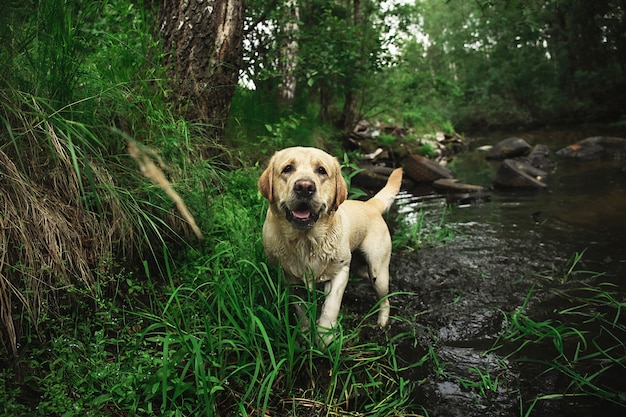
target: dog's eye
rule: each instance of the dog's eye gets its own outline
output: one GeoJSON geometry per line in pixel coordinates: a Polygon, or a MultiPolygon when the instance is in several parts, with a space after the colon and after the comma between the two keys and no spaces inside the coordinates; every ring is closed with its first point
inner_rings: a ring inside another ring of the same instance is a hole
{"type": "Polygon", "coordinates": [[[326,170],[324,167],[321,166],[317,168],[317,173],[321,175],[327,175],[327,171],[326,170]]]}
{"type": "Polygon", "coordinates": [[[293,168],[292,164],[285,166],[281,172],[282,173],[284,174],[292,172],[293,168]]]}

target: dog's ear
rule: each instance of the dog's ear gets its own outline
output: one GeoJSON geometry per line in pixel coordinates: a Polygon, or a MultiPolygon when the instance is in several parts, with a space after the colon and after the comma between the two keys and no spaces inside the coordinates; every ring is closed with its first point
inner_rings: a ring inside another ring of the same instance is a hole
{"type": "Polygon", "coordinates": [[[348,191],[347,190],[347,185],[342,175],[340,166],[337,162],[336,169],[336,173],[335,178],[336,186],[334,207],[331,210],[336,211],[341,203],[343,203],[347,198],[348,191]]]}
{"type": "Polygon", "coordinates": [[[258,181],[258,188],[262,196],[269,200],[270,204],[273,203],[273,175],[274,163],[272,158],[268,166],[265,170],[261,175],[258,181]]]}

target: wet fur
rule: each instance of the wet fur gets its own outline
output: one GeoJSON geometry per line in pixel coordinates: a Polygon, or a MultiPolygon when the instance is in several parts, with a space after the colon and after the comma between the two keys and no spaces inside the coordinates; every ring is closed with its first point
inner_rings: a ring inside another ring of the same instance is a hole
{"type": "Polygon", "coordinates": [[[363,256],[358,257],[367,263],[364,268],[359,268],[360,275],[369,278],[380,301],[378,324],[382,327],[386,326],[389,316],[390,305],[387,298],[389,283],[389,264],[391,253],[391,238],[382,214],[390,207],[401,186],[402,169],[394,170],[385,187],[367,202],[347,200],[347,187],[336,159],[325,152],[315,148],[295,147],[282,150],[274,154],[258,182],[259,191],[270,203],[263,229],[263,245],[270,262],[281,265],[287,277],[293,282],[302,281],[312,288],[318,283],[324,283],[326,296],[317,325],[317,340],[322,346],[331,343],[342,299],[347,283],[353,251],[359,251],[363,256]]]}

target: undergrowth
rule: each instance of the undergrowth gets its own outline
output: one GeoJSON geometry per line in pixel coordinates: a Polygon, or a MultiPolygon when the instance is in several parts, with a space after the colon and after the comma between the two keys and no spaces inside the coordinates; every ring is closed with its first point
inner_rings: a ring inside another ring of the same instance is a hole
{"type": "MultiPolygon", "coordinates": [[[[100,281],[98,291],[73,290],[64,313],[44,320],[47,331],[43,343],[35,335],[24,337],[18,368],[24,379],[21,385],[9,384],[11,391],[3,394],[10,397],[15,408],[9,415],[50,415],[205,415],[209,416],[286,414],[303,416],[333,413],[341,415],[406,415],[414,382],[402,379],[401,372],[416,364],[403,364],[395,355],[395,347],[402,336],[390,337],[378,342],[361,338],[361,330],[375,322],[373,310],[357,327],[341,328],[338,341],[325,350],[314,349],[308,333],[304,333],[292,316],[291,301],[279,270],[265,264],[260,240],[265,204],[254,187],[258,173],[254,170],[240,170],[224,175],[224,183],[240,185],[213,198],[205,211],[206,243],[165,258],[164,277],[149,276],[147,281],[138,273],[121,269],[116,277],[100,281]]],[[[151,275],[150,263],[144,265],[145,274],[151,275]]],[[[1,374],[5,379],[13,377],[8,370],[1,374]]],[[[314,323],[315,307],[310,313],[314,323]]]]}
{"type": "MultiPolygon", "coordinates": [[[[134,3],[111,0],[80,8],[78,3],[48,0],[18,8],[13,2],[7,11],[12,48],[0,48],[4,63],[0,85],[0,162],[2,216],[0,272],[0,312],[4,337],[0,346],[0,413],[9,416],[201,415],[334,414],[368,413],[379,416],[401,414],[408,405],[412,384],[399,376],[403,366],[394,356],[394,338],[377,343],[361,339],[359,326],[344,329],[342,338],[328,350],[316,350],[291,317],[289,297],[278,269],[266,265],[260,240],[265,204],[255,188],[259,169],[239,167],[236,153],[203,136],[203,127],[180,120],[169,110],[158,42],[153,41],[147,10],[134,3]],[[140,167],[127,155],[129,138],[145,150],[189,208],[206,239],[194,239],[174,204],[156,184],[141,176],[140,167]]],[[[277,146],[295,131],[297,120],[285,119],[267,127],[265,142],[277,146]]]]}
{"type": "MultiPolygon", "coordinates": [[[[415,368],[428,366],[442,372],[433,349],[405,364],[397,349],[401,343],[418,345],[415,333],[371,332],[377,305],[357,321],[340,316],[337,341],[326,349],[317,349],[292,316],[290,296],[279,269],[266,263],[260,240],[267,202],[255,191],[259,168],[242,168],[237,153],[204,137],[202,128],[179,119],[168,109],[158,46],[150,34],[146,9],[125,1],[95,2],[82,10],[77,3],[44,0],[36,4],[12,2],[0,22],[10,22],[0,39],[15,41],[0,50],[4,65],[0,70],[0,226],[0,314],[3,336],[0,347],[0,414],[8,416],[188,416],[267,415],[408,416],[424,412],[413,400],[418,381],[405,378],[415,368]],[[155,151],[170,182],[188,205],[206,239],[197,241],[164,192],[144,178],[126,151],[128,137],[155,151]]],[[[523,309],[505,315],[506,329],[499,342],[515,346],[511,359],[538,363],[538,359],[520,355],[533,345],[553,349],[554,360],[540,363],[570,379],[569,391],[552,395],[593,395],[624,404],[624,394],[603,388],[602,376],[624,366],[622,300],[616,288],[603,283],[563,294],[572,304],[560,312],[561,321],[535,320],[523,309]],[[584,330],[589,322],[600,323],[602,334],[593,338],[584,330]],[[581,364],[602,364],[590,373],[581,372],[581,364]]],[[[396,251],[440,242],[453,237],[444,220],[427,222],[423,214],[400,225],[393,238],[396,251]]],[[[287,144],[286,136],[296,136],[295,142],[308,144],[311,136],[296,118],[277,118],[274,125],[265,124],[261,143],[277,147],[287,144]]],[[[470,388],[483,392],[497,389],[498,381],[488,369],[475,369],[476,381],[463,381],[470,388]]],[[[310,323],[316,322],[318,292],[310,292],[310,323]]],[[[521,414],[530,414],[535,403],[549,396],[526,398],[521,414]]],[[[569,282],[576,269],[572,266],[558,281],[569,282]]],[[[239,104],[256,111],[258,106],[252,99],[239,104]]],[[[265,157],[265,148],[249,145],[255,154],[265,157]]],[[[243,129],[239,141],[256,135],[243,129]]]]}
{"type": "Polygon", "coordinates": [[[577,397],[595,398],[615,405],[617,410],[626,407],[626,396],[619,387],[626,368],[626,347],[624,343],[626,336],[626,320],[622,312],[626,304],[618,285],[611,282],[603,274],[579,268],[584,252],[573,255],[566,266],[565,278],[573,280],[567,287],[559,287],[558,283],[564,283],[566,279],[557,277],[544,277],[548,282],[555,286],[553,292],[559,306],[548,314],[533,310],[530,305],[534,297],[535,287],[529,290],[522,305],[513,312],[504,312],[504,329],[488,352],[496,355],[503,361],[536,367],[538,375],[560,379],[565,387],[559,387],[559,392],[550,392],[544,387],[520,387],[520,416],[531,416],[536,408],[546,402],[577,397]]]}

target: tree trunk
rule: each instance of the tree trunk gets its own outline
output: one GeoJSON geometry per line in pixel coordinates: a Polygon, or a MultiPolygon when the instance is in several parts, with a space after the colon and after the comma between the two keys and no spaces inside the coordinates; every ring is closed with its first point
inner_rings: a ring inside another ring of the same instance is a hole
{"type": "Polygon", "coordinates": [[[351,132],[355,127],[358,121],[357,118],[357,110],[358,98],[352,86],[348,85],[344,95],[344,104],[341,117],[340,126],[339,126],[343,131],[347,132],[351,132]]]}
{"type": "Polygon", "coordinates": [[[299,19],[299,10],[297,0],[287,0],[285,6],[288,11],[288,19],[283,28],[283,38],[281,50],[281,60],[280,64],[282,76],[282,81],[279,93],[279,98],[282,105],[288,110],[292,108],[296,90],[296,75],[298,44],[297,38],[299,27],[298,23],[299,19]]]}
{"type": "Polygon", "coordinates": [[[319,99],[320,105],[319,118],[321,122],[327,122],[331,121],[330,110],[330,106],[332,102],[333,96],[332,92],[332,88],[330,84],[324,80],[320,80],[318,88],[319,90],[319,99]]]}
{"type": "MultiPolygon", "coordinates": [[[[344,106],[342,112],[340,123],[340,127],[346,132],[352,131],[358,121],[357,118],[357,110],[358,98],[355,89],[355,84],[352,79],[348,78],[345,83],[344,96],[344,106]]],[[[353,0],[353,26],[359,28],[362,24],[363,16],[361,0],[353,0]]],[[[359,57],[364,52],[359,49],[359,57]]]]}
{"type": "Polygon", "coordinates": [[[202,122],[210,126],[214,135],[218,138],[222,136],[234,94],[242,61],[243,47],[243,25],[245,9],[244,0],[161,0],[159,15],[160,34],[167,54],[166,61],[173,88],[173,99],[182,115],[189,121],[202,122]]]}

